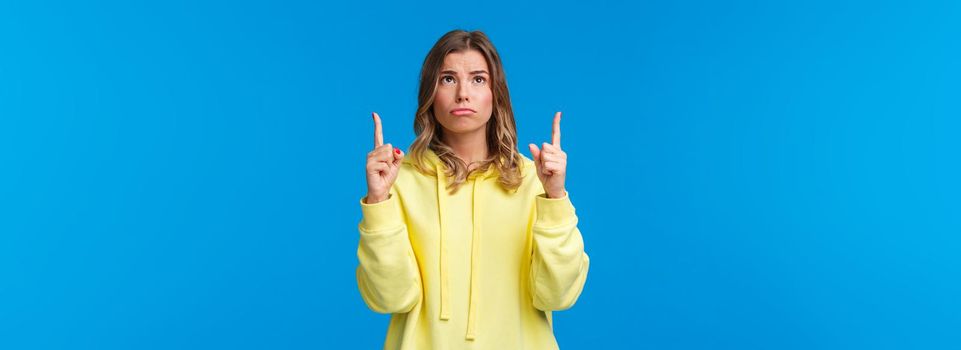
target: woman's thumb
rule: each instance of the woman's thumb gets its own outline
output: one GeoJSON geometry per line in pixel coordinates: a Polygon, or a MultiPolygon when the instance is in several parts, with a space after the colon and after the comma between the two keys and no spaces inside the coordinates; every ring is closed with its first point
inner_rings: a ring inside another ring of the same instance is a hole
{"type": "Polygon", "coordinates": [[[529,148],[534,161],[536,165],[540,166],[539,158],[540,154],[540,150],[539,149],[535,144],[531,143],[530,145],[529,143],[529,148]]]}
{"type": "Polygon", "coordinates": [[[396,165],[399,165],[402,161],[404,157],[404,152],[399,148],[394,148],[393,151],[394,161],[392,162],[396,165]]]}

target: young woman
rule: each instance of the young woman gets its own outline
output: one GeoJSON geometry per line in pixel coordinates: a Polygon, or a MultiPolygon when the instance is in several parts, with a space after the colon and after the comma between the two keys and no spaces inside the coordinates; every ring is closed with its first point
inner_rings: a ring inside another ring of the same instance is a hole
{"type": "Polygon", "coordinates": [[[483,32],[452,31],[441,37],[428,54],[422,67],[417,110],[414,122],[416,138],[406,158],[404,151],[384,143],[380,117],[374,112],[374,149],[367,155],[366,174],[369,193],[360,203],[363,217],[359,225],[360,234],[357,275],[359,291],[369,308],[378,313],[392,313],[384,349],[557,349],[550,312],[570,308],[581,294],[590,265],[577,224],[577,217],[565,189],[566,153],[561,149],[560,112],[554,114],[552,142],[529,146],[533,161],[518,153],[515,123],[504,72],[498,53],[483,32]]]}

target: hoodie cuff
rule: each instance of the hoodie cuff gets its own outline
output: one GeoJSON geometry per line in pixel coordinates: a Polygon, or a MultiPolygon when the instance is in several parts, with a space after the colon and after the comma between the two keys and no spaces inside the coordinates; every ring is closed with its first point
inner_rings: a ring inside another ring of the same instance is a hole
{"type": "Polygon", "coordinates": [[[360,200],[361,208],[363,217],[360,226],[363,230],[371,233],[403,226],[402,214],[400,209],[399,200],[392,193],[387,200],[372,204],[365,203],[366,196],[360,200]]]}
{"type": "Polygon", "coordinates": [[[545,194],[541,194],[536,197],[536,217],[535,226],[548,228],[555,227],[571,223],[576,220],[575,209],[571,203],[569,193],[561,198],[547,198],[545,194]]]}

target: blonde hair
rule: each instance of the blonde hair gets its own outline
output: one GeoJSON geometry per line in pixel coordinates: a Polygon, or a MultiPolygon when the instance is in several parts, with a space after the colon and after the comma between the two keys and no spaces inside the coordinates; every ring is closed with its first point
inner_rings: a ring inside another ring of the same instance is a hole
{"type": "Polygon", "coordinates": [[[436,154],[446,166],[445,176],[449,177],[447,188],[453,193],[463,184],[470,175],[467,164],[455,155],[451,147],[444,143],[440,137],[443,130],[433,113],[433,105],[438,75],[445,58],[449,53],[476,50],[483,55],[490,69],[490,81],[493,98],[493,109],[491,118],[487,125],[487,144],[489,157],[471,172],[486,172],[491,165],[498,170],[498,182],[504,189],[513,191],[518,188],[522,181],[521,166],[522,158],[517,149],[516,127],[502,63],[496,50],[486,35],[480,31],[453,30],[442,36],[429,51],[425,59],[421,70],[417,109],[414,121],[415,139],[409,152],[415,166],[418,170],[428,174],[441,176],[429,167],[425,166],[425,153],[428,148],[436,154]]]}

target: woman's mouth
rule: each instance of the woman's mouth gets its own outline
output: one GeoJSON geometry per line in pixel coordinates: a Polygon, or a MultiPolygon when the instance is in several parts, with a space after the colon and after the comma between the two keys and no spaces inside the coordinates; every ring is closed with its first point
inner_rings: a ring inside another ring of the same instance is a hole
{"type": "Polygon", "coordinates": [[[457,116],[462,116],[471,115],[476,113],[477,112],[473,110],[468,108],[457,108],[450,111],[451,114],[457,116]]]}

